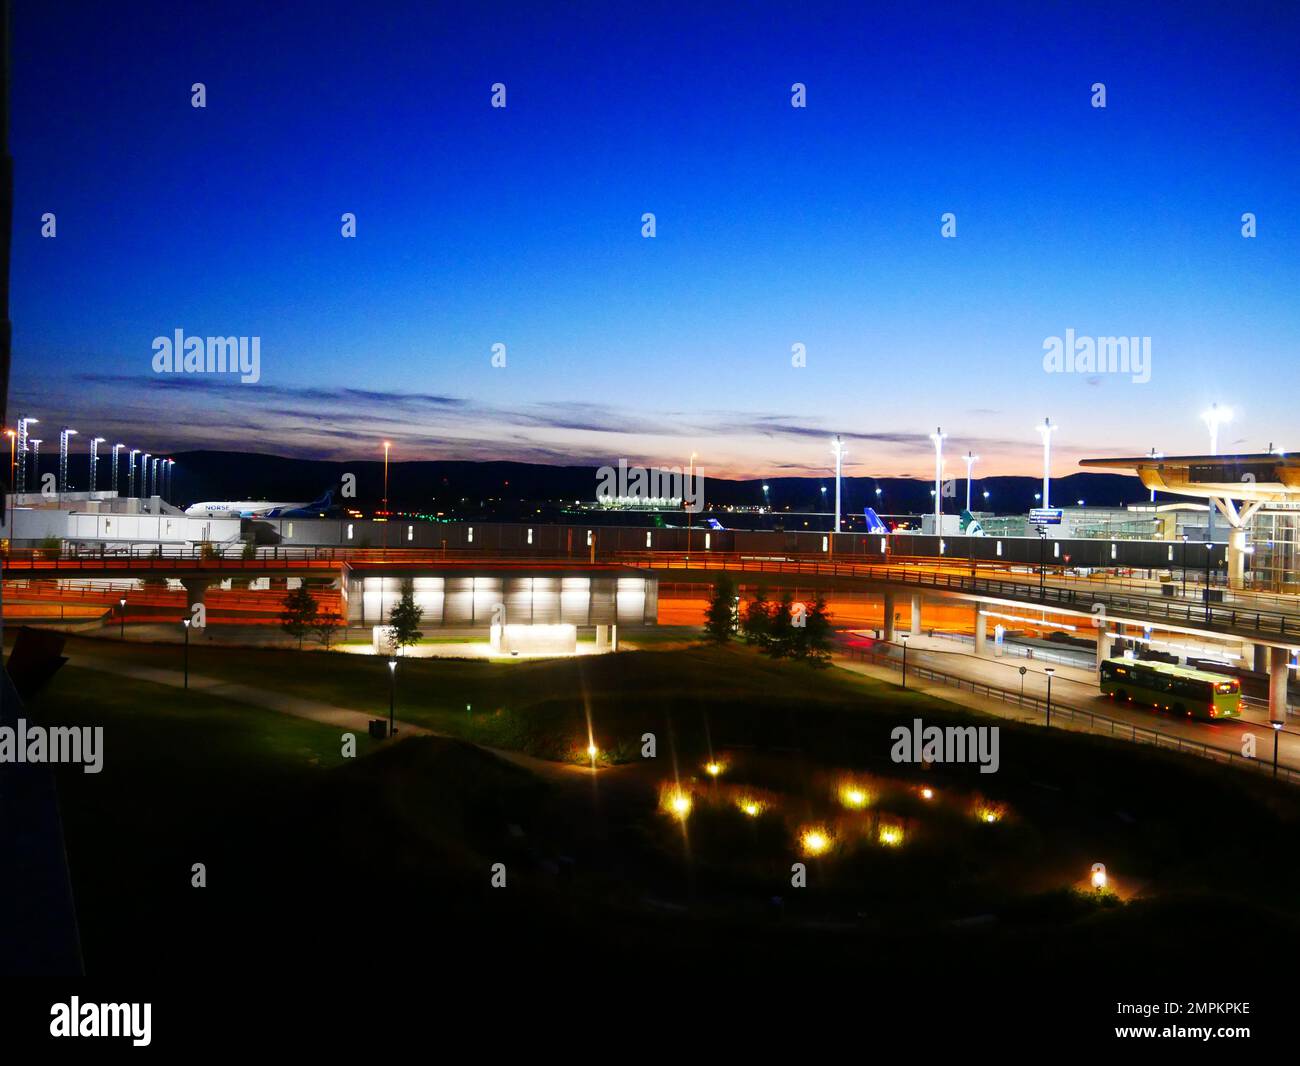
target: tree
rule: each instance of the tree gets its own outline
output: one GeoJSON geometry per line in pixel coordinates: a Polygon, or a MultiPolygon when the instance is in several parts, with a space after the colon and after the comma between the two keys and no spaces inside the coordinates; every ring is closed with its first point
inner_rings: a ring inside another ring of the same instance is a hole
{"type": "Polygon", "coordinates": [[[763,648],[770,642],[773,622],[773,605],[767,600],[765,588],[759,587],[756,591],[753,598],[746,606],[742,622],[742,632],[745,643],[763,648]]]}
{"type": "Polygon", "coordinates": [[[418,628],[422,619],[424,609],[415,604],[412,583],[409,579],[403,582],[400,599],[390,611],[388,643],[394,654],[400,653],[405,647],[418,643],[424,634],[418,628]]]}
{"type": "Polygon", "coordinates": [[[819,592],[806,615],[799,656],[814,667],[830,666],[830,651],[833,631],[827,612],[827,606],[824,595],[819,592]]]}
{"type": "Polygon", "coordinates": [[[719,644],[726,643],[737,630],[736,588],[733,579],[728,575],[723,574],[714,585],[705,615],[705,629],[707,637],[712,641],[719,644]]]}
{"type": "Polygon", "coordinates": [[[792,655],[794,640],[793,611],[793,594],[786,590],[773,612],[768,641],[764,647],[765,652],[775,658],[783,658],[792,655]]]}
{"type": "Polygon", "coordinates": [[[324,644],[327,650],[335,633],[343,624],[343,618],[336,612],[331,611],[318,614],[311,626],[317,638],[324,644]]]}
{"type": "Polygon", "coordinates": [[[286,594],[280,618],[281,626],[284,631],[297,638],[301,650],[304,637],[316,621],[319,609],[318,603],[308,587],[304,584],[286,594]]]}

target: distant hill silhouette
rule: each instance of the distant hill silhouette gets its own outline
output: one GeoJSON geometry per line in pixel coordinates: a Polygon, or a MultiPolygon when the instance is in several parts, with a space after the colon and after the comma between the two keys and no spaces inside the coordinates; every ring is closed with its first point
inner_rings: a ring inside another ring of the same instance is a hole
{"type": "MultiPolygon", "coordinates": [[[[498,500],[497,506],[527,503],[591,501],[595,498],[598,466],[554,466],[516,462],[410,461],[389,464],[389,502],[392,509],[423,512],[447,509],[462,498],[472,507],[498,500]]],[[[383,461],[341,462],[310,460],[252,453],[197,451],[177,453],[175,501],[184,505],[202,500],[243,499],[310,501],[348,472],[356,476],[358,506],[365,510],[377,506],[383,495],[383,461]]],[[[834,476],[820,477],[778,477],[748,480],[706,479],[706,497],[710,506],[743,505],[758,506],[764,503],[763,484],[768,484],[770,503],[776,510],[825,511],[833,507],[834,476]]],[[[932,509],[931,481],[905,478],[844,477],[842,487],[844,513],[861,514],[863,506],[872,506],[882,513],[921,513],[932,509]]],[[[1073,506],[1081,498],[1092,506],[1112,506],[1144,500],[1147,494],[1136,477],[1100,473],[1076,473],[1052,480],[1054,503],[1073,506]]],[[[1041,479],[1022,476],[995,476],[974,479],[972,509],[1016,513],[1035,505],[1034,493],[1041,490],[1041,479]]],[[[945,500],[945,511],[952,513],[965,502],[965,480],[956,479],[956,499],[945,500]]],[[[101,488],[107,485],[106,472],[101,472],[101,488]]],[[[84,465],[80,484],[85,485],[84,465]]]]}

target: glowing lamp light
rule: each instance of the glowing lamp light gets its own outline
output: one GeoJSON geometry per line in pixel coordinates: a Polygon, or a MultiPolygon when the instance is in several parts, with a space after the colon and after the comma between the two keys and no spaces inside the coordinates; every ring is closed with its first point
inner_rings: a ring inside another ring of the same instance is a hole
{"type": "Polygon", "coordinates": [[[901,845],[903,838],[903,833],[900,827],[893,826],[881,826],[879,833],[879,840],[881,844],[888,846],[896,846],[901,845]]]}
{"type": "Polygon", "coordinates": [[[753,797],[746,796],[738,799],[738,807],[745,814],[750,817],[756,817],[761,814],[766,807],[765,803],[753,797]]]}
{"type": "Polygon", "coordinates": [[[853,786],[845,786],[840,792],[840,799],[845,806],[854,809],[860,809],[866,806],[868,801],[868,795],[862,790],[853,786]]]}
{"type": "Polygon", "coordinates": [[[600,751],[594,743],[590,743],[586,749],[588,756],[594,759],[600,751]]]}
{"type": "Polygon", "coordinates": [[[804,852],[809,855],[819,855],[828,850],[831,845],[831,838],[827,832],[819,828],[808,828],[801,834],[800,841],[804,852]]]}
{"type": "Polygon", "coordinates": [[[934,793],[932,789],[928,787],[921,789],[920,794],[923,799],[930,800],[934,797],[934,793]]]}
{"type": "Polygon", "coordinates": [[[1107,874],[1104,864],[1100,863],[1095,863],[1091,868],[1091,883],[1093,888],[1099,891],[1103,890],[1107,884],[1107,874]]]}
{"type": "Polygon", "coordinates": [[[719,775],[723,768],[721,764],[715,761],[712,761],[706,764],[705,769],[708,774],[715,777],[719,775]]]}
{"type": "Polygon", "coordinates": [[[663,792],[661,798],[661,807],[675,818],[684,821],[689,815],[692,809],[693,803],[690,793],[677,787],[668,787],[663,792]]]}

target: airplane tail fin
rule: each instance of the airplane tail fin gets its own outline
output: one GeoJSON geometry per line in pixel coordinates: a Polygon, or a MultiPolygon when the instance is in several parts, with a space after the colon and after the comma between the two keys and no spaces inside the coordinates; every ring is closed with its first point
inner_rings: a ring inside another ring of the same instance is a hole
{"type": "Polygon", "coordinates": [[[984,532],[980,523],[971,513],[969,510],[962,510],[960,520],[960,529],[961,533],[972,536],[985,536],[984,532]]]}
{"type": "Polygon", "coordinates": [[[864,516],[867,533],[880,534],[887,533],[888,529],[883,521],[874,510],[869,506],[864,508],[864,516]]]}

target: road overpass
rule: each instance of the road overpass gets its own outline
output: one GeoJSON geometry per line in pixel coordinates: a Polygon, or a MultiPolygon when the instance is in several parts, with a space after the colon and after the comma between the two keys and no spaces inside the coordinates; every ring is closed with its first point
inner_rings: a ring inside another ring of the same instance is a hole
{"type": "Polygon", "coordinates": [[[714,550],[603,550],[594,536],[581,552],[565,555],[522,549],[441,549],[262,548],[247,557],[227,557],[209,552],[164,550],[145,555],[99,553],[66,555],[37,551],[12,551],[3,566],[6,578],[175,578],[185,586],[190,604],[202,601],[209,586],[226,578],[303,577],[337,581],[352,621],[377,625],[391,600],[386,591],[407,578],[432,580],[426,592],[440,613],[467,595],[468,609],[454,608],[456,620],[481,623],[495,595],[514,615],[541,621],[560,620],[550,601],[562,602],[565,579],[587,580],[585,617],[634,618],[632,605],[619,605],[620,581],[641,580],[641,590],[626,599],[640,604],[641,620],[653,622],[654,580],[710,583],[722,572],[756,585],[797,582],[809,587],[868,591],[882,596],[887,640],[893,638],[899,597],[907,597],[912,632],[920,632],[922,603],[929,600],[970,604],[977,651],[985,647],[989,617],[1017,610],[1038,612],[1049,626],[1053,620],[1097,632],[1097,661],[1109,655],[1115,638],[1135,639],[1148,629],[1237,645],[1243,658],[1269,675],[1271,712],[1285,720],[1291,651],[1300,645],[1300,599],[1232,589],[1221,601],[1191,602],[1158,579],[1125,572],[1079,574],[1077,567],[1045,562],[1035,567],[980,559],[903,557],[887,550],[878,554],[808,554],[726,552],[714,550]],[[368,588],[379,588],[377,610],[368,607],[368,588]]]}

